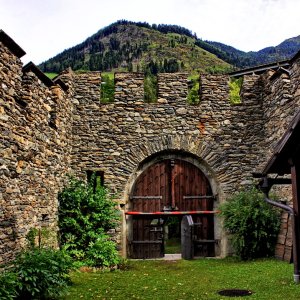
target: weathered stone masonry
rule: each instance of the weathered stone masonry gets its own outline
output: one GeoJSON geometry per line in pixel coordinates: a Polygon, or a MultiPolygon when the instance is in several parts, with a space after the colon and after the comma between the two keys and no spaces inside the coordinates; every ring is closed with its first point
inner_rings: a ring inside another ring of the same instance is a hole
{"type": "MultiPolygon", "coordinates": [[[[103,171],[105,182],[118,196],[122,213],[130,206],[129,196],[134,181],[146,165],[163,156],[187,157],[202,169],[209,180],[217,197],[215,207],[242,186],[251,184],[253,172],[259,171],[294,114],[300,100],[298,82],[300,76],[299,59],[294,58],[290,71],[267,72],[262,75],[245,76],[241,93],[242,103],[232,106],[229,102],[228,76],[218,75],[201,75],[200,105],[187,105],[187,73],[159,74],[158,79],[158,101],[154,104],[144,103],[143,73],[115,73],[115,101],[109,104],[102,104],[100,97],[101,76],[100,72],[73,73],[70,69],[63,72],[54,82],[48,79],[31,63],[23,68],[19,58],[23,54],[18,45],[2,32],[0,36],[1,46],[0,69],[0,128],[1,132],[0,159],[0,244],[1,262],[10,259],[15,251],[21,247],[30,228],[47,226],[57,231],[57,193],[64,186],[66,173],[73,173],[85,178],[87,170],[103,171]]],[[[117,230],[116,237],[126,255],[126,224],[124,216],[123,227],[117,230]]],[[[219,225],[216,234],[221,241],[219,255],[226,255],[228,249],[223,229],[219,225]]]]}
{"type": "Polygon", "coordinates": [[[57,192],[62,188],[64,175],[69,172],[70,156],[71,108],[70,101],[62,86],[49,82],[33,64],[29,64],[22,69],[22,64],[17,54],[22,50],[7,36],[1,31],[0,38],[0,135],[0,240],[0,263],[11,259],[16,251],[24,244],[26,235],[31,228],[47,226],[54,234],[57,230],[57,192]]]}
{"type": "MultiPolygon", "coordinates": [[[[218,195],[219,203],[243,185],[251,184],[252,174],[257,164],[261,149],[258,145],[262,143],[263,137],[263,118],[260,97],[261,89],[257,82],[257,78],[249,78],[244,89],[244,104],[235,106],[229,104],[228,76],[206,75],[201,77],[201,100],[200,105],[194,106],[188,105],[186,101],[187,91],[187,74],[161,74],[158,78],[158,103],[148,104],[143,102],[143,79],[141,74],[115,73],[115,103],[102,105],[100,100],[100,73],[75,74],[75,99],[77,104],[74,111],[73,128],[73,136],[72,169],[81,175],[87,170],[100,170],[104,172],[106,181],[114,191],[118,192],[126,210],[129,204],[128,200],[132,183],[139,173],[140,167],[147,158],[164,153],[184,152],[198,158],[208,171],[206,175],[216,182],[217,187],[215,191],[218,195]]],[[[220,251],[226,252],[225,239],[220,251]]]]}

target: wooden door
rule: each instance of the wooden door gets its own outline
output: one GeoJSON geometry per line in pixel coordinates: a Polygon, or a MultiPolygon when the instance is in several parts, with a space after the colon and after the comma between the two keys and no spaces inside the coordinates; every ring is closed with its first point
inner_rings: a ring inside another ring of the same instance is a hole
{"type": "MultiPolygon", "coordinates": [[[[210,185],[206,177],[200,169],[189,163],[184,161],[176,161],[173,172],[175,187],[175,202],[180,211],[213,211],[214,197],[213,197],[210,185]]],[[[205,213],[201,214],[192,215],[194,223],[194,231],[193,243],[194,249],[194,256],[199,256],[204,257],[211,256],[215,256],[214,249],[215,249],[214,230],[214,215],[205,213]]]]}
{"type": "Polygon", "coordinates": [[[164,219],[159,217],[161,216],[156,217],[142,216],[138,216],[133,218],[133,240],[131,243],[131,258],[142,259],[151,258],[155,258],[164,257],[163,226],[164,219]]]}
{"type": "MultiPolygon", "coordinates": [[[[130,242],[130,257],[135,258],[149,258],[162,257],[164,254],[163,225],[165,214],[193,211],[213,211],[213,199],[209,182],[201,170],[192,164],[183,160],[175,159],[166,159],[154,164],[148,168],[138,177],[133,189],[131,196],[131,206],[130,210],[139,213],[132,217],[132,239],[130,242]]],[[[214,219],[213,214],[208,214],[202,213],[192,216],[195,224],[194,237],[194,250],[195,256],[214,256],[214,219]]]]}

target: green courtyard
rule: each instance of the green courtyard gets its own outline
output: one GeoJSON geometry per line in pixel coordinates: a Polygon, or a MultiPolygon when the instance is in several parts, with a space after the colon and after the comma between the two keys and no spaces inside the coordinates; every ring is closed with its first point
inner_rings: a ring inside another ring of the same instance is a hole
{"type": "Polygon", "coordinates": [[[158,260],[142,260],[130,261],[124,266],[124,270],[102,271],[95,272],[88,270],[84,272],[77,271],[72,273],[72,285],[63,299],[157,299],[224,299],[230,299],[230,297],[218,295],[218,291],[225,289],[244,289],[252,291],[252,295],[244,297],[237,297],[233,299],[264,299],[268,300],[283,299],[300,299],[300,286],[293,283],[293,265],[273,259],[268,259],[249,261],[244,262],[231,258],[225,259],[201,259],[189,261],[183,260],[170,261],[158,260]]]}

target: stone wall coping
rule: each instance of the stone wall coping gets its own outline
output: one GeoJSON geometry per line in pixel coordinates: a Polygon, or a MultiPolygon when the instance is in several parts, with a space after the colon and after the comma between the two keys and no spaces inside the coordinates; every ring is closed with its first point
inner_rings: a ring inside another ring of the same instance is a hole
{"type": "Polygon", "coordinates": [[[270,80],[275,80],[275,79],[283,74],[287,74],[290,78],[290,71],[282,67],[280,67],[274,72],[275,73],[271,75],[270,80]]]}
{"type": "Polygon", "coordinates": [[[26,53],[16,42],[1,29],[0,30],[0,41],[15,55],[19,58],[23,57],[26,53]]]}
{"type": "Polygon", "coordinates": [[[29,63],[25,65],[22,69],[22,71],[23,73],[32,72],[48,87],[50,87],[54,85],[55,83],[40,70],[33,62],[29,62],[29,63]]]}
{"type": "MultiPolygon", "coordinates": [[[[117,72],[114,72],[114,74],[130,74],[139,75],[143,75],[144,77],[144,73],[142,72],[132,72],[121,71],[117,72]]],[[[104,73],[106,72],[101,72],[101,74],[104,73]]]]}
{"type": "Polygon", "coordinates": [[[54,83],[59,85],[64,91],[68,91],[69,87],[59,78],[57,79],[56,80],[55,78],[54,83]]]}

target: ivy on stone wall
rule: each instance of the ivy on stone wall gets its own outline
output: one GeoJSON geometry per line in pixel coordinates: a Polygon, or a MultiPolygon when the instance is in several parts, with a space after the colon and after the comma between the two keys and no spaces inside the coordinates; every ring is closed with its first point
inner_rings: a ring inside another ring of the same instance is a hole
{"type": "Polygon", "coordinates": [[[146,74],[144,78],[144,98],[145,102],[150,103],[156,102],[157,98],[157,76],[152,74],[146,74]]]}

